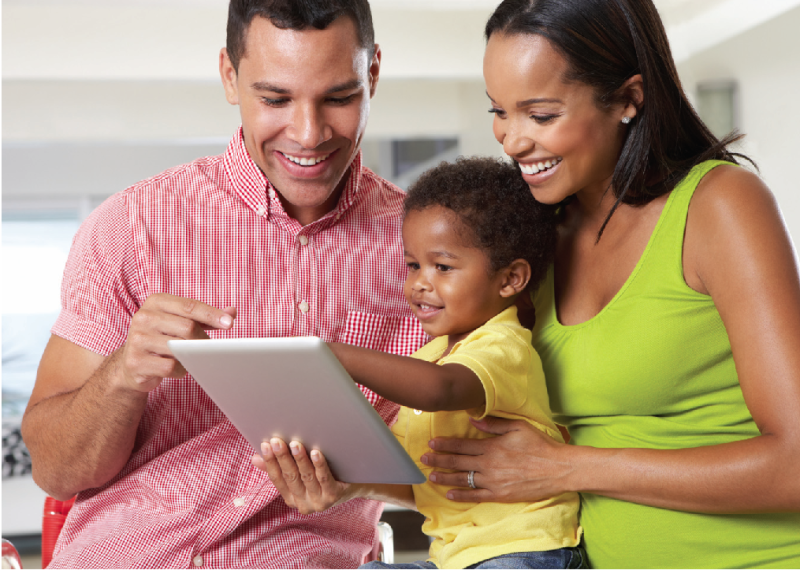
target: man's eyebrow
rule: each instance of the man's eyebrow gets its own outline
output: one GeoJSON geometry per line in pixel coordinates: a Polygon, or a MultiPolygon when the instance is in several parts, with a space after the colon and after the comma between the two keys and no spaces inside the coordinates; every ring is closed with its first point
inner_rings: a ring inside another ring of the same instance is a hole
{"type": "Polygon", "coordinates": [[[335,86],[327,90],[325,94],[331,94],[339,92],[357,89],[363,87],[363,81],[360,79],[354,79],[335,86]]]}
{"type": "MultiPolygon", "coordinates": [[[[287,95],[291,94],[291,90],[268,82],[259,81],[252,83],[251,88],[256,91],[266,91],[278,94],[287,95]]],[[[331,94],[354,89],[361,88],[363,84],[362,80],[358,79],[354,79],[344,83],[336,85],[326,90],[325,94],[331,94]]]]}
{"type": "Polygon", "coordinates": [[[278,86],[267,82],[254,82],[251,86],[253,90],[260,91],[267,91],[280,94],[290,94],[290,90],[278,86]]]}

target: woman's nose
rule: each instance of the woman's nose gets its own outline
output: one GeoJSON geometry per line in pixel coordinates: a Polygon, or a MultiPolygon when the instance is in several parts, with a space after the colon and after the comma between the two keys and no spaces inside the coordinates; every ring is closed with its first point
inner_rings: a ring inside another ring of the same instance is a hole
{"type": "Polygon", "coordinates": [[[530,153],[534,148],[535,144],[531,135],[518,121],[508,121],[502,134],[502,138],[501,142],[504,151],[509,157],[515,158],[530,153]]]}

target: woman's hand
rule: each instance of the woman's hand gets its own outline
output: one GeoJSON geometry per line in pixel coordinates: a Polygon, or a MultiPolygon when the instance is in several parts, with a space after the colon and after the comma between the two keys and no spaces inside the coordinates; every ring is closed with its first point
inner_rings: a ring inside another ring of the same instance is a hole
{"type": "Polygon", "coordinates": [[[497,435],[493,438],[477,439],[436,438],[428,444],[437,453],[427,453],[422,458],[423,463],[438,469],[455,470],[452,474],[434,470],[429,479],[436,484],[463,487],[448,491],[447,496],[451,500],[469,502],[534,502],[572,490],[567,482],[573,469],[568,462],[569,446],[555,440],[525,422],[489,417],[481,421],[471,420],[474,426],[482,431],[497,435]],[[476,489],[468,488],[468,471],[474,471],[473,481],[476,489]]]}
{"type": "Polygon", "coordinates": [[[352,485],[338,481],[334,478],[324,457],[320,451],[312,450],[309,456],[301,443],[292,441],[287,447],[285,442],[277,437],[262,443],[262,455],[253,455],[252,460],[253,465],[267,473],[275,487],[281,494],[286,504],[297,509],[303,514],[310,514],[320,512],[350,499],[355,491],[352,485]]]}

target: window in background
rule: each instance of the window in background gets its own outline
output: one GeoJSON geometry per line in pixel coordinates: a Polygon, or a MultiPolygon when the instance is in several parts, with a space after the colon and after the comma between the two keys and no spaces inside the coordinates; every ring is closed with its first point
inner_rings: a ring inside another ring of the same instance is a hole
{"type": "Polygon", "coordinates": [[[60,310],[60,287],[63,271],[71,243],[80,223],[78,210],[65,212],[49,212],[41,211],[4,213],[2,228],[2,256],[3,260],[2,293],[2,390],[3,442],[3,478],[25,475],[30,472],[30,459],[19,435],[19,424],[33,387],[40,358],[50,335],[50,330],[60,310]]]}
{"type": "Polygon", "coordinates": [[[717,138],[722,139],[738,127],[738,90],[735,82],[730,81],[716,82],[702,83],[698,85],[697,111],[701,118],[717,138]]]}
{"type": "Polygon", "coordinates": [[[410,139],[406,140],[392,140],[394,170],[393,177],[399,177],[407,173],[422,163],[426,163],[431,160],[447,152],[457,148],[458,144],[458,139],[410,139]]]}

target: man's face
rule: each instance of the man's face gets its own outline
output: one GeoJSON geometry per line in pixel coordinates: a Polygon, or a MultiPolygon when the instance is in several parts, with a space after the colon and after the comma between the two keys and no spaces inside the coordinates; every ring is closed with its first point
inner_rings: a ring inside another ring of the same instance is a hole
{"type": "Polygon", "coordinates": [[[228,101],[240,106],[245,144],[250,155],[279,193],[287,213],[304,225],[319,219],[334,208],[346,181],[345,175],[360,146],[369,113],[370,99],[374,94],[379,72],[380,52],[377,46],[371,62],[368,50],[359,46],[355,25],[350,18],[340,17],[324,30],[309,29],[300,31],[276,28],[267,18],[255,17],[248,28],[245,52],[239,63],[238,71],[234,69],[224,48],[220,55],[220,70],[228,101]]]}

